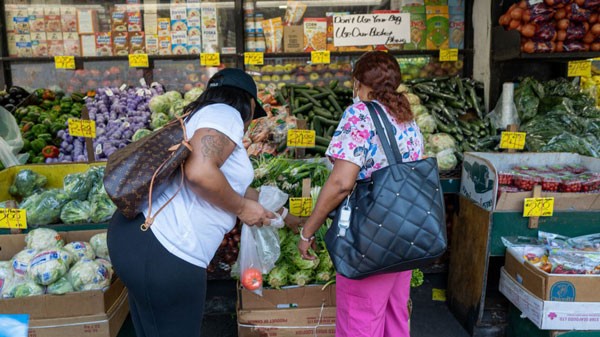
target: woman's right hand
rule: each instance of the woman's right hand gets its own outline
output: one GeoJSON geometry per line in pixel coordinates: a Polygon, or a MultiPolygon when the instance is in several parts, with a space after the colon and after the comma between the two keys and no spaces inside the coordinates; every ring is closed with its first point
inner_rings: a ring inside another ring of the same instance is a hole
{"type": "Polygon", "coordinates": [[[272,212],[267,210],[261,205],[257,202],[250,199],[244,198],[242,202],[241,210],[237,215],[241,222],[248,225],[261,227],[264,225],[270,225],[271,219],[275,219],[276,215],[272,212]]]}

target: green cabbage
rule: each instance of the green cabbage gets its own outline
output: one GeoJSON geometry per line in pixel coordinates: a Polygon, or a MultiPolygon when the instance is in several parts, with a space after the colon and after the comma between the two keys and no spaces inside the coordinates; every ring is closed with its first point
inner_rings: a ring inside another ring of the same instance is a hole
{"type": "Polygon", "coordinates": [[[91,211],[91,205],[89,201],[72,200],[63,207],[61,211],[60,218],[64,224],[68,224],[85,223],[89,222],[91,211]]]}
{"type": "Polygon", "coordinates": [[[270,272],[267,277],[267,281],[270,286],[275,288],[279,288],[286,285],[288,282],[289,272],[289,268],[285,265],[276,265],[270,272]]]}
{"type": "Polygon", "coordinates": [[[147,129],[138,129],[134,134],[132,137],[132,142],[138,141],[138,140],[143,138],[146,136],[147,136],[152,133],[152,131],[147,129]]]}
{"type": "Polygon", "coordinates": [[[3,297],[4,289],[8,288],[14,277],[13,269],[12,266],[11,261],[0,261],[0,298],[3,297]]]}
{"type": "Polygon", "coordinates": [[[105,267],[108,271],[108,279],[111,279],[114,272],[113,267],[110,261],[106,259],[100,258],[96,258],[94,261],[99,264],[105,267]]]}
{"type": "Polygon", "coordinates": [[[204,90],[202,88],[198,87],[195,87],[193,88],[184,94],[184,100],[189,101],[187,102],[192,102],[196,100],[202,94],[204,90]]]}
{"type": "Polygon", "coordinates": [[[428,145],[433,152],[437,153],[447,149],[456,149],[456,142],[454,138],[450,135],[445,133],[436,133],[438,134],[433,134],[429,137],[427,146],[428,145]]]}
{"type": "Polygon", "coordinates": [[[13,272],[15,276],[20,277],[24,277],[27,273],[30,263],[33,258],[39,251],[35,249],[25,249],[14,255],[11,260],[11,264],[13,268],[13,272]]]}
{"type": "Polygon", "coordinates": [[[428,112],[427,108],[425,106],[421,105],[411,105],[411,109],[415,118],[423,114],[427,114],[428,112]]]}
{"type": "Polygon", "coordinates": [[[95,259],[96,255],[92,247],[88,242],[80,241],[75,241],[69,243],[65,245],[64,249],[72,254],[75,258],[76,262],[83,258],[86,258],[91,260],[95,259]]]}
{"type": "Polygon", "coordinates": [[[304,269],[306,270],[299,270],[294,273],[290,275],[290,281],[294,284],[299,286],[303,286],[311,283],[313,279],[314,271],[312,270],[308,270],[304,269]]]}
{"type": "Polygon", "coordinates": [[[18,281],[16,280],[12,283],[10,289],[3,295],[8,298],[16,298],[32,296],[40,295],[44,295],[44,288],[33,281],[25,278],[18,281]]]}
{"type": "Polygon", "coordinates": [[[112,218],[113,215],[117,208],[107,194],[93,196],[89,201],[91,202],[90,221],[93,223],[98,223],[105,222],[112,218]]]}
{"type": "Polygon", "coordinates": [[[9,194],[16,197],[26,198],[38,192],[40,192],[47,183],[47,178],[40,174],[34,172],[30,170],[20,170],[16,175],[14,179],[12,184],[9,189],[9,194]]]}
{"type": "Polygon", "coordinates": [[[35,255],[30,262],[27,274],[31,280],[41,285],[47,285],[53,283],[61,277],[64,276],[67,271],[68,267],[64,260],[62,259],[62,255],[59,249],[43,250],[35,255]]]}
{"type": "Polygon", "coordinates": [[[32,249],[41,250],[51,248],[60,248],[64,246],[65,242],[58,232],[52,229],[46,228],[38,228],[30,231],[25,237],[26,247],[32,249]]]}
{"type": "Polygon", "coordinates": [[[110,260],[107,244],[107,232],[102,232],[104,233],[100,233],[96,234],[90,238],[90,244],[92,247],[97,257],[105,259],[110,260]]]}
{"type": "Polygon", "coordinates": [[[167,124],[170,120],[166,113],[153,113],[151,116],[151,121],[150,126],[152,130],[155,130],[167,124]]]}
{"type": "Polygon", "coordinates": [[[319,270],[326,270],[330,271],[334,269],[333,263],[329,254],[327,250],[323,249],[317,255],[320,261],[318,267],[319,270]]]}
{"type": "Polygon", "coordinates": [[[26,210],[28,225],[33,226],[53,224],[60,222],[60,216],[62,208],[69,200],[69,198],[63,190],[55,189],[51,190],[45,191],[40,194],[35,194],[27,198],[36,198],[29,202],[27,200],[19,207],[26,210]]]}
{"type": "Polygon", "coordinates": [[[323,283],[325,283],[331,280],[332,276],[332,272],[328,270],[317,270],[316,273],[315,277],[315,281],[323,283]]]}
{"type": "Polygon", "coordinates": [[[417,105],[421,104],[420,98],[416,95],[411,93],[405,93],[406,96],[408,100],[410,105],[417,105]]]}
{"type": "Polygon", "coordinates": [[[90,191],[94,183],[94,178],[97,176],[94,173],[90,174],[87,172],[80,173],[74,173],[66,175],[63,180],[63,187],[65,192],[70,199],[83,201],[87,199],[90,191]]]}
{"type": "Polygon", "coordinates": [[[60,253],[61,257],[67,266],[69,267],[73,265],[75,261],[76,260],[74,254],[69,251],[64,249],[60,249],[60,253]]]}
{"type": "Polygon", "coordinates": [[[182,101],[183,99],[182,95],[179,92],[175,91],[167,91],[163,96],[167,98],[171,104],[172,104],[178,101],[182,101]]]}
{"type": "Polygon", "coordinates": [[[110,285],[110,271],[104,265],[93,260],[83,258],[71,268],[67,274],[67,278],[76,291],[89,290],[102,290],[110,285]]]}
{"type": "Polygon", "coordinates": [[[423,284],[424,280],[424,276],[423,272],[419,269],[414,269],[413,271],[412,269],[411,286],[412,287],[418,287],[423,284]]]}
{"type": "MultiPolygon", "coordinates": [[[[307,260],[303,259],[297,247],[298,238],[295,236],[290,236],[290,239],[287,240],[281,250],[281,255],[287,257],[292,263],[295,267],[301,270],[308,269],[316,269],[320,261],[318,257],[313,260],[307,260]]],[[[313,256],[315,252],[312,249],[308,249],[313,256]]]]}
{"type": "Polygon", "coordinates": [[[174,102],[173,102],[169,110],[168,115],[170,118],[174,118],[177,116],[181,116],[183,113],[185,106],[185,105],[184,101],[180,101],[182,100],[174,102]]]}
{"type": "Polygon", "coordinates": [[[94,195],[101,194],[106,194],[103,181],[104,174],[105,168],[104,166],[96,166],[89,169],[88,172],[89,177],[92,181],[92,186],[88,194],[87,199],[91,199],[94,195]]]}
{"type": "Polygon", "coordinates": [[[432,115],[425,113],[416,117],[416,122],[420,129],[422,133],[430,134],[436,131],[436,122],[432,115]]]}
{"type": "Polygon", "coordinates": [[[170,107],[171,103],[168,96],[162,95],[160,96],[156,96],[151,99],[149,103],[149,108],[152,113],[167,113],[170,107]]]}
{"type": "Polygon", "coordinates": [[[455,168],[458,164],[458,160],[455,155],[453,149],[446,149],[436,154],[437,161],[438,167],[441,170],[451,170],[455,168]]]}
{"type": "Polygon", "coordinates": [[[72,285],[68,280],[67,278],[63,276],[53,283],[47,286],[46,293],[51,294],[60,295],[72,292],[74,292],[73,286],[72,285]]]}

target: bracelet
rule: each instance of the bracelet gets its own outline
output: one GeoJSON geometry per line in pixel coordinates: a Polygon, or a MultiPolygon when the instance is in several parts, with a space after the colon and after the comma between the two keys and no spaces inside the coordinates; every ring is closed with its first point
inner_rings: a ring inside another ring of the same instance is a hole
{"type": "Polygon", "coordinates": [[[281,217],[284,221],[287,216],[288,214],[288,209],[284,207],[282,208],[283,210],[280,216],[281,216],[281,217]]]}
{"type": "Polygon", "coordinates": [[[309,238],[305,238],[303,235],[303,226],[300,230],[300,239],[305,242],[310,242],[314,240],[315,238],[315,236],[314,235],[309,238]]]}

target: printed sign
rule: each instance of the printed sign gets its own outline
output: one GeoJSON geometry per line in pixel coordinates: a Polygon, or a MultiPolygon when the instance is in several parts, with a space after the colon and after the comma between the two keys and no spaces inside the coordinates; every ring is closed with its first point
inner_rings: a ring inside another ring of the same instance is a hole
{"type": "Polygon", "coordinates": [[[149,66],[149,62],[148,55],[146,54],[129,54],[129,65],[130,67],[141,68],[148,68],[149,66]]]}
{"type": "Polygon", "coordinates": [[[315,147],[316,132],[313,130],[289,129],[287,137],[287,147],[315,147]]]}
{"type": "Polygon", "coordinates": [[[202,66],[219,66],[221,63],[220,58],[220,54],[218,53],[201,53],[200,56],[200,62],[202,66]]]}
{"type": "Polygon", "coordinates": [[[439,61],[444,62],[453,62],[458,61],[458,49],[440,49],[439,54],[439,61]]]}
{"type": "Polygon", "coordinates": [[[501,137],[500,148],[505,149],[512,149],[521,150],[525,147],[526,132],[502,132],[501,137]]]}
{"type": "Polygon", "coordinates": [[[55,66],[56,69],[69,69],[73,70],[76,69],[75,61],[75,57],[73,56],[54,56],[55,66]]]}
{"type": "Polygon", "coordinates": [[[337,15],[333,17],[333,28],[334,32],[333,41],[335,47],[350,46],[366,46],[379,45],[402,44],[411,42],[410,31],[410,13],[403,13],[401,14],[368,14],[346,15],[337,15]]]}
{"type": "Polygon", "coordinates": [[[589,77],[591,76],[591,72],[592,66],[591,61],[587,60],[582,60],[584,61],[572,61],[568,62],[568,77],[589,77]]]}
{"type": "Polygon", "coordinates": [[[312,51],[311,54],[311,63],[314,64],[329,64],[330,62],[330,51],[312,51]]]}
{"type": "Polygon", "coordinates": [[[547,198],[525,198],[524,203],[524,207],[523,216],[526,217],[553,216],[554,197],[549,197],[547,198]]]}
{"type": "Polygon", "coordinates": [[[306,217],[311,215],[313,206],[311,198],[289,198],[289,210],[290,214],[297,216],[306,217]]]}
{"type": "Polygon", "coordinates": [[[70,119],[69,118],[68,123],[69,134],[74,137],[79,137],[96,138],[96,128],[95,121],[90,120],[70,119]]]}
{"type": "Polygon", "coordinates": [[[22,209],[16,209],[0,208],[0,228],[11,229],[26,229],[27,225],[26,210],[22,209]]]}
{"type": "Polygon", "coordinates": [[[245,52],[244,55],[244,64],[251,65],[263,65],[264,63],[264,53],[262,52],[245,52]]]}

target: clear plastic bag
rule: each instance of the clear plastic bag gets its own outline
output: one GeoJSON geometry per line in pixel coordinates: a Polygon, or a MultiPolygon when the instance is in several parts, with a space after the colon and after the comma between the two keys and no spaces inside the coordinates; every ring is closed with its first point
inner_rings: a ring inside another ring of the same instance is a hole
{"type": "MultiPolygon", "coordinates": [[[[262,265],[262,274],[268,274],[275,266],[276,261],[280,258],[280,249],[278,229],[284,226],[283,219],[277,213],[277,218],[272,220],[270,226],[256,227],[250,227],[250,230],[253,234],[256,241],[258,255],[262,265]]],[[[274,186],[262,186],[260,190],[259,198],[258,202],[266,209],[274,212],[280,209],[288,201],[288,195],[274,186]]]]}
{"type": "Polygon", "coordinates": [[[490,112],[489,117],[492,124],[496,129],[507,129],[508,125],[514,124],[518,126],[520,122],[516,106],[514,102],[514,83],[504,83],[501,97],[498,101],[494,109],[490,112]]]}
{"type": "Polygon", "coordinates": [[[240,277],[240,281],[243,287],[250,291],[262,297],[263,280],[262,274],[263,267],[258,252],[257,242],[255,239],[251,226],[243,224],[240,242],[240,248],[238,261],[241,273],[240,277]]]}
{"type": "Polygon", "coordinates": [[[25,163],[29,156],[19,155],[24,143],[17,122],[12,114],[2,107],[0,107],[0,162],[6,167],[16,166],[25,163]]]}

